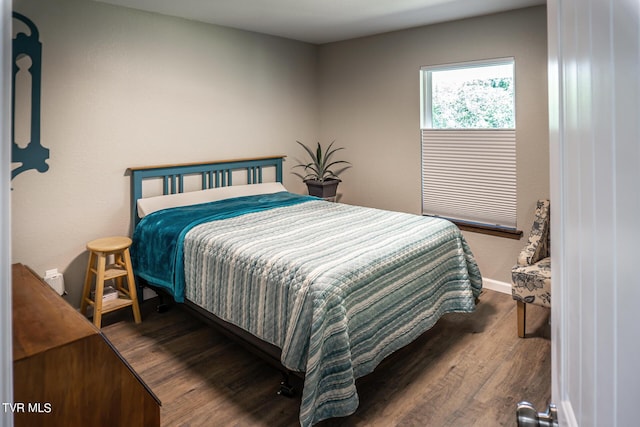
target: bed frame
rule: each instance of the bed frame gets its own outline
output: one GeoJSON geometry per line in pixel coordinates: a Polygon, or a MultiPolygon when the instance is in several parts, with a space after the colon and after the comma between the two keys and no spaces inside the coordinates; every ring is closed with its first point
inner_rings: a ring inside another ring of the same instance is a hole
{"type": "MultiPolygon", "coordinates": [[[[262,183],[265,175],[270,171],[275,182],[282,182],[283,156],[277,156],[193,163],[137,167],[132,167],[127,170],[131,177],[131,233],[140,220],[137,210],[137,201],[144,197],[182,193],[188,191],[186,181],[194,178],[197,183],[191,191],[230,186],[233,186],[234,176],[239,184],[253,184],[262,183]],[[161,181],[162,190],[160,194],[147,194],[144,183],[148,181],[161,181]]],[[[244,347],[274,366],[282,372],[283,377],[279,393],[290,397],[299,386],[305,375],[285,369],[280,362],[281,350],[277,347],[260,339],[238,327],[223,320],[189,301],[181,305],[197,316],[214,326],[226,335],[240,343],[244,347]]],[[[166,310],[169,306],[162,301],[171,300],[165,292],[137,276],[138,295],[142,295],[142,287],[146,285],[156,291],[161,297],[160,311],[166,310]]]]}

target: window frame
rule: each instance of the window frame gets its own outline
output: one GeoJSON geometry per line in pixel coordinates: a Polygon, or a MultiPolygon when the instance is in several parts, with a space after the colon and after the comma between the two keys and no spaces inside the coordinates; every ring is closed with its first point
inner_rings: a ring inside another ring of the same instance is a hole
{"type": "MultiPolygon", "coordinates": [[[[513,103],[514,125],[516,124],[516,70],[515,57],[502,57],[504,58],[485,59],[429,66],[421,66],[420,71],[420,109],[421,159],[422,215],[439,216],[432,214],[426,213],[425,204],[425,174],[424,170],[425,152],[425,144],[424,139],[425,131],[452,130],[461,132],[487,129],[487,130],[515,132],[515,128],[433,128],[432,78],[432,72],[470,68],[476,68],[500,65],[512,65],[514,90],[513,95],[513,103]]],[[[463,219],[444,217],[458,225],[461,229],[485,234],[516,239],[520,239],[523,235],[522,231],[517,229],[517,218],[514,227],[481,222],[470,221],[463,219]]],[[[517,204],[513,212],[514,218],[517,217],[517,204]]],[[[517,176],[513,186],[517,190],[517,176]]]]}

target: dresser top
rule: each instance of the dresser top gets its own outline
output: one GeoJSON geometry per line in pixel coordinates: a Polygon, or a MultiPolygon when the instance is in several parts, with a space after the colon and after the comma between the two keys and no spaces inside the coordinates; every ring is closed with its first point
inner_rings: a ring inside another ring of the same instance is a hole
{"type": "Polygon", "coordinates": [[[99,334],[98,330],[83,316],[69,304],[31,270],[22,264],[12,265],[13,357],[15,361],[55,348],[62,346],[88,336],[99,334]]]}

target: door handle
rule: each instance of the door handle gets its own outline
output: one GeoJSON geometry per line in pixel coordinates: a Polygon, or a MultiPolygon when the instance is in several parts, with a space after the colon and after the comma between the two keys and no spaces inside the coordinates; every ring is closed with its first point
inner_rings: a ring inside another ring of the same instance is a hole
{"type": "Polygon", "coordinates": [[[524,401],[517,404],[516,414],[517,416],[517,427],[559,427],[558,421],[557,410],[556,406],[553,404],[549,404],[546,412],[537,412],[535,408],[531,403],[524,401]]]}

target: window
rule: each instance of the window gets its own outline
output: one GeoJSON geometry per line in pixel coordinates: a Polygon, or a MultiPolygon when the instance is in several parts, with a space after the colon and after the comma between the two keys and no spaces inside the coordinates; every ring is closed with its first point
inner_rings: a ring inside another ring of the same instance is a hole
{"type": "Polygon", "coordinates": [[[421,68],[422,191],[423,214],[443,217],[473,226],[495,228],[509,232],[516,232],[515,82],[513,58],[421,68]]]}

